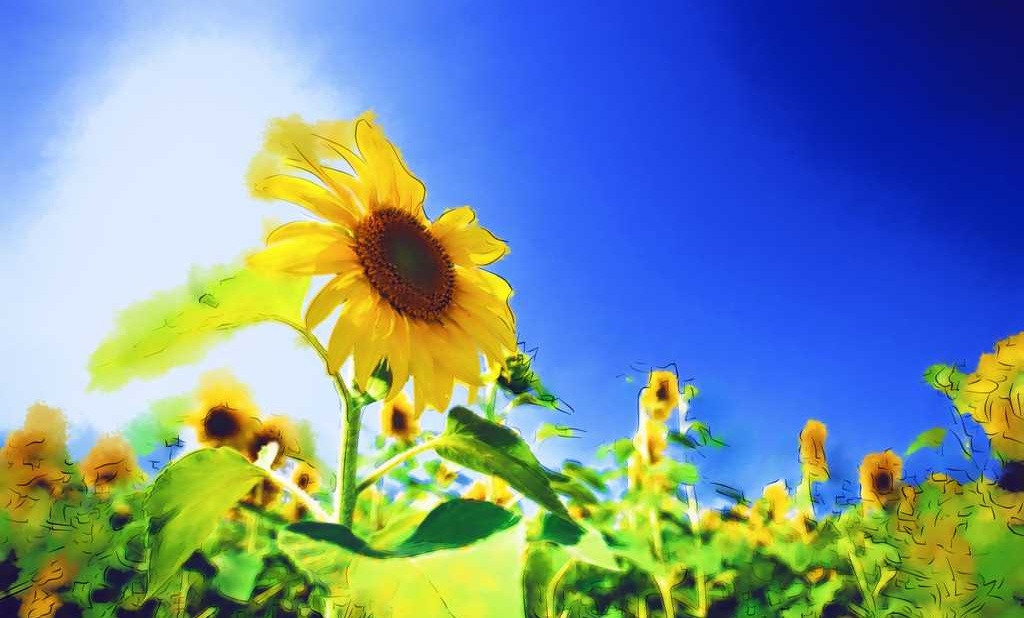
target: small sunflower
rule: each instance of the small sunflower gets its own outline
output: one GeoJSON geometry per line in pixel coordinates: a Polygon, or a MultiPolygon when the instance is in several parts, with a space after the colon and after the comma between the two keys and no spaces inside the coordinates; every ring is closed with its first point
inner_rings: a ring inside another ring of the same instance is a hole
{"type": "Polygon", "coordinates": [[[11,432],[7,437],[1,452],[9,467],[39,468],[44,462],[63,463],[66,457],[67,421],[63,411],[38,403],[28,408],[22,428],[11,432]]]}
{"type": "Polygon", "coordinates": [[[873,453],[865,456],[859,470],[862,500],[865,512],[886,507],[890,504],[898,501],[901,495],[900,488],[902,480],[902,459],[890,449],[880,453],[873,453]]]}
{"type": "Polygon", "coordinates": [[[825,425],[819,421],[810,418],[806,423],[799,436],[800,450],[800,460],[804,476],[813,481],[824,481],[828,479],[830,474],[825,454],[825,443],[827,436],[827,430],[825,425]]]}
{"type": "Polygon", "coordinates": [[[189,417],[188,423],[195,428],[200,443],[206,446],[230,446],[245,452],[250,444],[258,427],[259,412],[252,400],[248,389],[227,371],[214,371],[202,376],[196,395],[199,404],[189,417]]]}
{"type": "Polygon", "coordinates": [[[381,408],[381,432],[386,436],[407,443],[413,442],[420,432],[419,415],[403,393],[399,393],[398,397],[384,403],[381,408]]]}
{"type": "Polygon", "coordinates": [[[67,560],[63,555],[58,555],[41,565],[32,580],[30,586],[23,592],[19,596],[21,607],[18,614],[19,618],[49,618],[57,615],[63,604],[59,593],[69,587],[78,569],[76,565],[67,560]]]}
{"type": "Polygon", "coordinates": [[[446,409],[455,380],[472,387],[480,387],[481,352],[490,363],[500,362],[516,350],[515,319],[508,302],[513,290],[505,280],[481,268],[498,260],[508,251],[505,243],[477,224],[475,212],[467,206],[447,210],[433,222],[424,214],[425,187],[407,168],[397,148],[390,143],[368,113],[353,121],[307,124],[295,117],[273,121],[267,133],[264,150],[253,160],[248,179],[255,196],[293,202],[326,221],[304,221],[285,224],[267,235],[268,248],[250,258],[251,266],[299,275],[332,275],[306,309],[306,326],[312,328],[323,322],[338,306],[342,307],[327,346],[329,369],[334,373],[348,358],[353,358],[356,384],[365,386],[377,366],[385,360],[393,378],[387,398],[393,398],[412,376],[416,409],[446,409]],[[334,161],[351,169],[347,172],[331,166],[334,161]]]}
{"type": "Polygon", "coordinates": [[[642,407],[652,419],[665,422],[680,402],[678,378],[674,372],[663,370],[655,370],[650,373],[647,386],[642,390],[640,401],[642,407]]]}
{"type": "Polygon", "coordinates": [[[313,494],[320,490],[321,482],[321,477],[316,468],[306,462],[299,462],[296,466],[292,473],[291,478],[293,483],[308,494],[313,494]]]}
{"type": "Polygon", "coordinates": [[[250,461],[256,461],[261,449],[271,443],[278,443],[278,450],[276,455],[270,467],[276,469],[281,467],[285,462],[287,457],[299,454],[299,450],[297,432],[291,420],[284,415],[275,415],[261,421],[248,442],[246,454],[250,461]]]}
{"type": "Polygon", "coordinates": [[[143,475],[138,467],[133,449],[125,439],[117,435],[108,435],[100,438],[79,464],[80,470],[87,487],[99,493],[105,493],[115,487],[129,484],[143,475]]]}
{"type": "Polygon", "coordinates": [[[779,480],[765,486],[763,492],[763,498],[767,505],[771,518],[774,523],[782,523],[786,518],[790,509],[790,497],[788,489],[784,480],[779,480]]]}
{"type": "Polygon", "coordinates": [[[518,497],[516,493],[512,491],[507,482],[499,477],[489,477],[476,480],[462,495],[462,498],[472,500],[489,501],[504,508],[507,508],[513,505],[518,501],[518,497]]]}

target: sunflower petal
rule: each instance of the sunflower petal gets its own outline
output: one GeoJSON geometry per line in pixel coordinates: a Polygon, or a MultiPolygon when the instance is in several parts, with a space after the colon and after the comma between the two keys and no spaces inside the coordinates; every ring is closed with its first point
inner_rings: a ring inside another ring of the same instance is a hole
{"type": "Polygon", "coordinates": [[[352,251],[346,246],[335,241],[317,240],[310,236],[282,241],[247,257],[247,265],[256,269],[276,271],[299,275],[332,274],[348,271],[357,266],[352,251]]]}
{"type": "Polygon", "coordinates": [[[249,188],[253,195],[268,199],[279,199],[293,203],[324,219],[349,227],[354,226],[360,211],[359,204],[346,195],[338,195],[307,179],[283,174],[278,174],[253,181],[249,188]]]}
{"type": "Polygon", "coordinates": [[[359,290],[368,291],[363,280],[364,276],[357,268],[336,276],[323,287],[312,300],[306,312],[305,320],[307,329],[311,330],[323,322],[338,305],[352,297],[357,295],[359,290]]]}
{"type": "Polygon", "coordinates": [[[425,186],[406,167],[399,151],[385,136],[379,127],[364,120],[356,125],[356,140],[360,151],[372,171],[377,187],[376,199],[379,207],[396,207],[422,218],[422,204],[425,198],[425,186]]]}

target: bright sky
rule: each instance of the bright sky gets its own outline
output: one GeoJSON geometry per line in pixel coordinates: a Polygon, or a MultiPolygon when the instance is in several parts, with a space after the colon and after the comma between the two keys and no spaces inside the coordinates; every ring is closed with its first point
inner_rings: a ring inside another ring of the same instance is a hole
{"type": "MultiPolygon", "coordinates": [[[[796,434],[808,416],[828,423],[834,471],[849,480],[864,452],[891,447],[902,451],[918,432],[949,421],[948,405],[920,382],[931,362],[973,362],[998,339],[1021,330],[1019,168],[1022,127],[1022,44],[1007,27],[1018,17],[935,11],[850,9],[848,14],[652,4],[646,11],[520,4],[499,9],[471,3],[382,9],[362,2],[343,7],[193,4],[142,10],[139,5],[34,3],[2,11],[4,144],[0,167],[6,197],[0,213],[0,283],[5,291],[0,360],[9,379],[0,393],[0,430],[19,424],[25,407],[40,399],[66,410],[81,441],[122,425],[156,399],[190,390],[202,371],[227,365],[250,384],[266,411],[285,411],[316,424],[325,450],[334,447],[335,400],[314,356],[296,347],[290,334],[270,326],[246,331],[202,362],[110,394],[86,393],[85,362],[121,307],[184,281],[190,266],[228,261],[259,242],[263,217],[290,219],[295,208],[255,202],[244,191],[243,172],[268,118],[297,112],[311,119],[347,117],[371,107],[428,187],[428,215],[467,202],[513,250],[498,268],[515,286],[521,338],[541,348],[538,369],[578,413],[568,423],[588,430],[584,439],[541,449],[550,464],[632,431],[637,387],[621,378],[630,368],[674,363],[703,390],[691,409],[734,446],[704,461],[708,478],[756,488],[781,476],[796,477],[796,434]]],[[[910,471],[957,459],[951,447],[941,458],[921,455],[910,471]]],[[[553,417],[526,410],[517,417],[526,429],[553,417]]]]}

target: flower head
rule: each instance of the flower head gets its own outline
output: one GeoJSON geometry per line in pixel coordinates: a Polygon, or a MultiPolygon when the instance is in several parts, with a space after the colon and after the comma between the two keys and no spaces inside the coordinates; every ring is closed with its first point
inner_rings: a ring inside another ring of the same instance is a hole
{"type": "Polygon", "coordinates": [[[862,500],[865,512],[884,507],[898,501],[901,494],[900,487],[902,480],[902,459],[890,449],[883,452],[869,454],[863,459],[859,472],[862,500]]]}
{"type": "Polygon", "coordinates": [[[419,416],[405,395],[401,392],[397,397],[384,403],[381,408],[381,432],[386,436],[409,444],[420,434],[419,416]]]}
{"type": "Polygon", "coordinates": [[[321,482],[321,478],[320,474],[316,468],[306,462],[298,462],[293,471],[291,477],[296,486],[297,486],[308,494],[313,494],[320,490],[321,482]]]}
{"type": "Polygon", "coordinates": [[[471,387],[480,386],[481,353],[490,363],[503,361],[516,347],[514,317],[509,304],[512,288],[501,278],[481,268],[498,260],[507,252],[506,244],[478,225],[474,211],[465,206],[445,211],[433,222],[424,213],[425,186],[408,170],[398,149],[390,143],[368,113],[353,121],[307,124],[295,117],[273,121],[268,131],[264,150],[254,160],[248,176],[254,195],[293,202],[323,220],[294,222],[277,228],[267,236],[268,248],[250,258],[251,266],[300,275],[332,275],[332,279],[315,296],[306,311],[306,325],[312,329],[341,307],[327,346],[329,370],[335,371],[349,358],[353,359],[356,383],[364,387],[379,364],[386,363],[393,379],[387,398],[393,398],[412,377],[415,408],[447,409],[455,380],[471,387]]]}
{"type": "Polygon", "coordinates": [[[253,433],[248,443],[246,453],[250,461],[256,461],[260,451],[264,447],[272,443],[277,443],[278,447],[277,453],[271,465],[273,469],[279,468],[285,463],[287,456],[299,454],[298,439],[296,430],[290,419],[282,415],[276,415],[260,421],[257,428],[253,433]]]}
{"type": "Polygon", "coordinates": [[[800,460],[804,476],[812,481],[823,481],[829,479],[829,469],[825,453],[825,443],[827,436],[827,430],[825,425],[819,421],[810,418],[806,423],[799,436],[800,450],[800,460]]]}
{"type": "Polygon", "coordinates": [[[195,428],[200,443],[207,446],[230,446],[244,452],[247,450],[259,425],[259,412],[252,400],[248,389],[228,372],[223,370],[208,373],[202,376],[196,395],[198,405],[189,416],[188,423],[195,428]]]}
{"type": "Polygon", "coordinates": [[[129,443],[122,437],[118,435],[108,435],[100,438],[86,456],[80,461],[79,467],[87,487],[99,493],[105,493],[114,487],[126,485],[142,477],[142,473],[137,464],[134,451],[129,443]]]}
{"type": "Polygon", "coordinates": [[[655,370],[650,373],[647,386],[642,390],[640,400],[641,406],[651,418],[660,421],[666,421],[680,401],[678,378],[674,372],[663,370],[655,370]]]}

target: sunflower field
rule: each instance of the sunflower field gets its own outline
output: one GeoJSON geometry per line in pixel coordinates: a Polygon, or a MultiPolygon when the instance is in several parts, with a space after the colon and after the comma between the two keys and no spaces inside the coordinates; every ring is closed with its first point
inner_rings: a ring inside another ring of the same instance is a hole
{"type": "Polygon", "coordinates": [[[78,462],[67,454],[67,423],[62,411],[37,402],[0,449],[0,617],[41,618],[64,616],[419,618],[874,617],[1024,617],[1024,332],[1001,341],[972,368],[938,365],[923,369],[926,382],[946,396],[964,421],[981,427],[999,472],[964,478],[936,472],[916,485],[903,476],[904,459],[955,436],[968,458],[974,453],[960,427],[926,429],[906,450],[863,454],[859,477],[860,501],[837,513],[824,508],[820,490],[831,483],[826,425],[811,418],[792,442],[799,449],[802,481],[795,487],[773,482],[752,499],[734,491],[725,506],[700,504],[695,487],[700,477],[696,454],[729,446],[690,411],[699,389],[668,370],[651,370],[618,440],[602,446],[585,462],[568,460],[552,470],[533,454],[537,442],[568,438],[570,428],[546,422],[530,441],[515,426],[513,411],[524,406],[556,411],[563,405],[538,376],[530,355],[519,348],[509,282],[485,269],[506,254],[506,244],[480,225],[471,207],[451,208],[432,220],[424,212],[425,189],[370,114],[352,120],[309,124],[296,117],[274,120],[249,169],[248,184],[255,197],[291,202],[313,216],[269,230],[264,247],[235,264],[193,270],[186,284],[124,309],[88,363],[93,387],[108,391],[198,360],[212,347],[250,324],[271,323],[288,330],[323,363],[325,385],[338,393],[338,452],[318,453],[309,423],[282,415],[268,415],[228,369],[204,374],[192,394],[161,399],[120,433],[102,436],[78,462]],[[367,450],[362,422],[367,414],[380,414],[380,432],[367,450]],[[175,456],[155,472],[139,462],[168,448],[175,456]],[[426,431],[425,415],[443,416],[442,430],[426,431]],[[194,436],[195,448],[182,448],[181,435],[194,436]]]}

